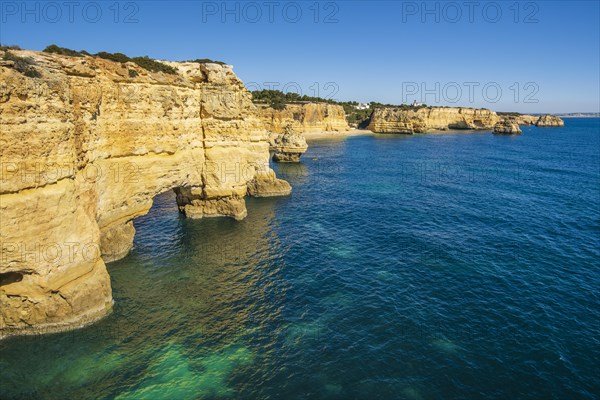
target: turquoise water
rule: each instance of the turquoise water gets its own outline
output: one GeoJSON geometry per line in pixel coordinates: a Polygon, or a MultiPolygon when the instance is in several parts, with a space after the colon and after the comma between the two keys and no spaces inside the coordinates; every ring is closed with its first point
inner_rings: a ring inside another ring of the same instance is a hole
{"type": "Polygon", "coordinates": [[[150,214],[135,221],[137,232],[134,250],[124,259],[108,265],[115,297],[115,313],[95,325],[73,332],[37,337],[14,338],[0,342],[0,399],[116,398],[121,399],[322,399],[597,398],[600,391],[600,119],[567,119],[565,129],[525,127],[522,137],[495,136],[489,133],[450,133],[414,136],[379,136],[313,141],[301,165],[277,165],[277,172],[295,187],[291,198],[247,200],[249,216],[242,222],[225,219],[187,220],[179,216],[172,192],[158,196],[150,214]]]}

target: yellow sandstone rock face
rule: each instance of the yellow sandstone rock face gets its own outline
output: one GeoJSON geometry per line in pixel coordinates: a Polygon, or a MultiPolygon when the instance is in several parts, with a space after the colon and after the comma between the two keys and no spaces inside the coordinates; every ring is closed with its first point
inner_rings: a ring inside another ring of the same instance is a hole
{"type": "Polygon", "coordinates": [[[287,182],[277,179],[269,166],[269,147],[268,138],[249,93],[230,67],[216,64],[166,63],[178,69],[178,74],[152,73],[132,63],[123,64],[90,57],[71,57],[28,51],[15,51],[16,56],[33,58],[42,77],[30,79],[6,64],[0,64],[0,252],[0,335],[31,334],[68,329],[87,324],[104,316],[112,307],[111,286],[105,263],[125,256],[131,247],[135,230],[131,220],[148,212],[156,194],[175,189],[180,209],[190,217],[229,216],[239,219],[247,215],[243,196],[287,195],[292,190],[287,182]]]}
{"type": "Polygon", "coordinates": [[[538,127],[563,127],[564,125],[564,121],[560,118],[556,116],[550,115],[541,115],[535,124],[538,127]]]}
{"type": "Polygon", "coordinates": [[[373,114],[368,129],[377,133],[401,133],[410,134],[453,129],[484,130],[495,130],[499,133],[505,133],[506,129],[515,134],[519,130],[509,126],[510,124],[523,125],[535,125],[539,127],[554,126],[564,126],[564,121],[558,117],[550,115],[536,116],[523,114],[514,116],[497,115],[494,111],[486,109],[439,107],[424,107],[417,109],[385,108],[376,109],[373,114]]]}
{"type": "Polygon", "coordinates": [[[271,132],[276,133],[282,133],[286,125],[292,124],[298,128],[300,132],[338,132],[351,130],[345,116],[345,112],[342,106],[324,103],[308,103],[306,104],[287,104],[283,110],[277,110],[265,105],[258,105],[259,115],[266,129],[271,132]]]}
{"type": "Polygon", "coordinates": [[[487,109],[433,107],[429,108],[426,107],[417,109],[383,108],[376,109],[373,114],[368,129],[377,133],[403,133],[410,134],[452,129],[467,129],[471,130],[488,129],[492,129],[501,119],[496,113],[487,109]]]}
{"type": "Polygon", "coordinates": [[[299,132],[297,128],[291,124],[284,127],[284,131],[279,134],[273,134],[271,148],[274,152],[273,159],[274,162],[299,162],[301,155],[307,151],[308,145],[303,133],[299,132]]]}
{"type": "Polygon", "coordinates": [[[515,117],[514,119],[518,125],[535,125],[538,120],[539,120],[539,116],[527,115],[528,114],[523,114],[515,117]]]}
{"type": "Polygon", "coordinates": [[[493,131],[494,134],[506,135],[510,135],[521,134],[522,132],[519,125],[515,119],[504,119],[496,124],[493,131]]]}

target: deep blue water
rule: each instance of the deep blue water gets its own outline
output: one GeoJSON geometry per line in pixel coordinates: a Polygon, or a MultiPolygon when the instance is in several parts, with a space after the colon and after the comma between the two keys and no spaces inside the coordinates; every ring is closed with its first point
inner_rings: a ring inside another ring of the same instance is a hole
{"type": "Polygon", "coordinates": [[[278,174],[290,182],[295,190],[290,198],[247,200],[249,216],[241,222],[225,219],[187,220],[179,216],[172,192],[157,197],[151,213],[136,220],[135,249],[124,259],[109,265],[115,300],[115,313],[98,323],[77,331],[40,337],[15,338],[0,342],[0,399],[41,398],[110,398],[370,399],[554,398],[559,399],[599,398],[600,390],[600,119],[567,119],[565,128],[524,127],[522,137],[493,136],[490,132],[450,133],[410,136],[368,136],[312,141],[300,165],[275,165],[278,174]]]}

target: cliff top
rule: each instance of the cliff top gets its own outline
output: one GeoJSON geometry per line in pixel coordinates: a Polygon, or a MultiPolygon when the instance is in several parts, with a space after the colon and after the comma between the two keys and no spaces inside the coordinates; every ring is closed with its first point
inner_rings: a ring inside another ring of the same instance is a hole
{"type": "Polygon", "coordinates": [[[108,73],[116,81],[152,82],[183,85],[209,81],[214,82],[231,80],[232,77],[239,81],[233,73],[233,67],[222,62],[205,59],[200,59],[185,61],[166,61],[152,59],[146,56],[140,57],[129,57],[121,53],[111,53],[101,52],[93,55],[84,51],[78,51],[50,46],[43,51],[24,50],[14,46],[0,46],[0,66],[14,70],[29,78],[45,78],[58,68],[68,75],[92,78],[102,73],[108,73]]]}

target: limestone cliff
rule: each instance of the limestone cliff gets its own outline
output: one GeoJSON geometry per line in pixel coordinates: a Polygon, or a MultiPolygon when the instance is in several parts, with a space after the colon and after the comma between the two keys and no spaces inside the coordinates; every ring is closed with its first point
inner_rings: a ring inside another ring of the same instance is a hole
{"type": "Polygon", "coordinates": [[[520,125],[534,125],[538,127],[559,127],[564,126],[564,121],[560,118],[556,116],[550,115],[541,115],[543,116],[536,115],[532,115],[523,114],[512,117],[507,117],[514,120],[520,125]]]}
{"type": "Polygon", "coordinates": [[[346,131],[351,130],[346,119],[345,112],[342,106],[325,103],[308,103],[306,104],[287,104],[283,110],[277,110],[271,107],[264,105],[258,105],[259,115],[266,129],[271,132],[276,133],[282,133],[285,126],[293,123],[302,132],[330,132],[346,131]]]}
{"type": "Polygon", "coordinates": [[[544,115],[539,117],[539,118],[535,124],[538,127],[560,127],[564,126],[564,121],[560,118],[556,116],[550,115],[544,115]]]}
{"type": "Polygon", "coordinates": [[[229,66],[192,63],[166,63],[178,69],[176,74],[152,73],[132,63],[123,64],[92,57],[71,57],[28,51],[14,51],[17,56],[32,58],[41,77],[29,78],[7,63],[0,63],[0,154],[1,158],[0,215],[0,335],[39,333],[73,328],[101,318],[112,308],[111,286],[105,262],[123,257],[131,248],[134,232],[133,219],[148,212],[154,195],[175,188],[180,209],[191,217],[226,215],[239,219],[246,215],[244,196],[248,194],[258,196],[290,194],[288,183],[277,179],[269,166],[269,147],[267,136],[248,92],[229,66]]]}
{"type": "Polygon", "coordinates": [[[440,107],[425,107],[417,109],[387,108],[379,108],[374,111],[368,129],[377,133],[403,133],[407,134],[422,133],[433,131],[453,129],[486,130],[491,130],[501,119],[496,113],[487,109],[460,108],[440,107]]]}

